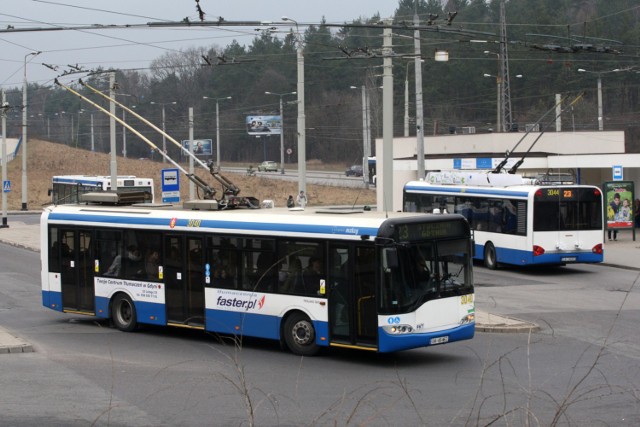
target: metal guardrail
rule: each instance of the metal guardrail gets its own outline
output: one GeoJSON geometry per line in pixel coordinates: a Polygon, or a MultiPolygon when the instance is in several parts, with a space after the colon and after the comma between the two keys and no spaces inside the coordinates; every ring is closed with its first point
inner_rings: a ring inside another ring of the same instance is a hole
{"type": "MultiPolygon", "coordinates": [[[[7,162],[9,162],[15,159],[19,150],[21,146],[22,141],[22,137],[21,136],[18,140],[18,142],[15,149],[12,153],[8,153],[7,156],[7,162]]],[[[2,158],[0,152],[0,162],[2,158]]]]}

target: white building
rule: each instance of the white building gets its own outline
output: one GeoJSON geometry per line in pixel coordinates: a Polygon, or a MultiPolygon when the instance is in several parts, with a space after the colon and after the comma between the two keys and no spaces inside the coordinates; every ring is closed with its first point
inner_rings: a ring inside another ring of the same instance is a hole
{"type": "MultiPolygon", "coordinates": [[[[510,160],[504,170],[509,169],[513,163],[520,160],[537,138],[540,137],[517,171],[524,175],[533,175],[551,170],[558,172],[573,171],[580,183],[600,186],[603,182],[613,180],[612,171],[613,166],[623,166],[624,181],[634,181],[637,189],[640,182],[640,143],[631,132],[615,131],[594,131],[590,132],[550,132],[544,133],[530,132],[510,155],[510,160]]],[[[492,169],[505,158],[505,153],[512,150],[524,136],[525,132],[495,133],[433,136],[424,138],[425,171],[464,169],[492,169]]],[[[393,141],[393,210],[402,210],[402,189],[406,182],[417,179],[416,137],[396,137],[393,141]]],[[[376,139],[377,162],[376,171],[378,209],[382,209],[382,187],[383,178],[382,139],[376,139]]]]}

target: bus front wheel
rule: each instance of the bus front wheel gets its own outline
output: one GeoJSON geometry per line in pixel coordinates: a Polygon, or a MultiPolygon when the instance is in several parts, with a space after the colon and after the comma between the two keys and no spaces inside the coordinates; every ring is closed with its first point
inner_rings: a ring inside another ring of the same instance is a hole
{"type": "Polygon", "coordinates": [[[496,254],[495,246],[490,242],[485,245],[484,252],[484,265],[489,269],[493,270],[497,269],[498,265],[496,254]]]}
{"type": "Polygon", "coordinates": [[[137,326],[137,315],[135,306],[129,297],[124,294],[118,294],[115,298],[112,304],[112,308],[111,312],[113,321],[117,329],[126,332],[132,332],[137,326]]]}
{"type": "Polygon", "coordinates": [[[315,330],[312,322],[307,316],[301,313],[292,313],[286,320],[284,326],[284,336],[286,344],[292,353],[303,356],[314,356],[319,350],[319,346],[315,343],[316,337],[315,330]]]}

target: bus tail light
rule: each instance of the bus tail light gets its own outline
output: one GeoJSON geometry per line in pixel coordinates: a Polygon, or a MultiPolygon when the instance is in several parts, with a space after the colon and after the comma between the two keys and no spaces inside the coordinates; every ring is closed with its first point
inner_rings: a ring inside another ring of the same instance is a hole
{"type": "Polygon", "coordinates": [[[534,245],[533,248],[533,255],[535,256],[539,256],[544,254],[545,252],[544,248],[540,247],[541,246],[534,245]]]}
{"type": "Polygon", "coordinates": [[[602,194],[601,193],[600,190],[596,188],[595,190],[594,188],[594,192],[593,190],[595,196],[598,197],[602,194]]]}
{"type": "Polygon", "coordinates": [[[599,243],[592,248],[592,252],[595,254],[603,254],[603,245],[600,243],[599,243]]]}

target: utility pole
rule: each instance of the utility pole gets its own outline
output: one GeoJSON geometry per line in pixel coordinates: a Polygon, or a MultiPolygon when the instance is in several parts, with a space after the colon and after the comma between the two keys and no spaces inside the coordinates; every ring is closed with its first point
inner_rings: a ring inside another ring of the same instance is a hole
{"type": "Polygon", "coordinates": [[[109,95],[111,99],[110,103],[110,143],[111,157],[110,163],[111,185],[111,191],[117,191],[117,168],[116,145],[116,129],[115,114],[116,110],[115,103],[115,72],[111,72],[109,75],[109,95]]]}
{"type": "MultiPolygon", "coordinates": [[[[192,153],[189,157],[189,173],[194,176],[194,161],[193,157],[194,151],[194,114],[193,107],[189,107],[188,113],[189,121],[189,153],[192,153]]],[[[189,194],[190,200],[195,200],[195,186],[194,182],[190,180],[189,190],[189,194]]]]}
{"type": "MultiPolygon", "coordinates": [[[[415,29],[414,34],[415,74],[416,108],[416,141],[417,147],[416,151],[417,155],[417,179],[425,179],[424,150],[424,129],[423,96],[422,88],[421,57],[420,31],[415,29]]],[[[417,28],[419,25],[419,18],[417,12],[417,0],[415,3],[414,24],[417,28]]]]}
{"type": "Polygon", "coordinates": [[[513,122],[511,106],[510,91],[509,62],[508,57],[506,23],[505,0],[501,0],[500,5],[500,72],[498,78],[500,78],[501,108],[502,127],[501,131],[506,132],[511,131],[513,122]]]}
{"type": "Polygon", "coordinates": [[[27,72],[27,59],[30,55],[34,57],[42,53],[39,51],[35,52],[31,52],[24,57],[24,69],[23,92],[22,121],[22,155],[23,153],[22,162],[22,203],[21,210],[26,211],[27,209],[28,188],[27,173],[27,117],[28,119],[27,110],[27,93],[28,89],[27,72]]]}
{"type": "MultiPolygon", "coordinates": [[[[2,166],[2,187],[7,180],[7,158],[6,135],[6,112],[7,106],[5,90],[3,88],[1,92],[2,103],[0,107],[2,131],[2,145],[1,150],[2,160],[1,158],[2,166]]],[[[4,188],[2,188],[2,193],[1,197],[2,205],[2,223],[0,224],[0,228],[8,228],[7,219],[7,193],[4,192],[4,188]]]]}
{"type": "MultiPolygon", "coordinates": [[[[389,212],[393,210],[393,107],[393,85],[392,62],[391,56],[392,50],[392,31],[390,27],[383,30],[383,132],[382,155],[383,168],[382,185],[378,190],[378,194],[383,197],[378,196],[378,211],[389,212]]],[[[391,24],[387,20],[386,24],[391,24]]]]}

